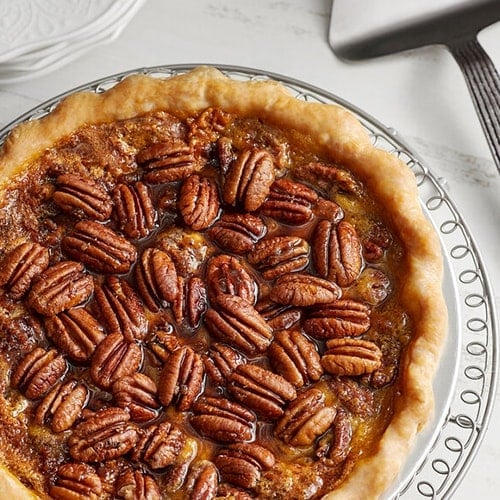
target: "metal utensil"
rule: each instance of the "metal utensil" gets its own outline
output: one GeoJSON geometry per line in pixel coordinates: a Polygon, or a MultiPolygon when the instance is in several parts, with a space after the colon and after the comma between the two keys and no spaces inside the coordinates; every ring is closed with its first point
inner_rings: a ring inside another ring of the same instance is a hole
{"type": "Polygon", "coordinates": [[[492,61],[477,40],[478,33],[484,28],[500,20],[500,0],[408,0],[333,0],[329,34],[329,42],[335,54],[344,59],[351,60],[359,60],[382,56],[427,45],[441,44],[447,47],[460,67],[465,79],[495,163],[500,173],[500,77],[492,61]],[[374,8],[385,9],[389,16],[372,16],[374,8]],[[349,12],[361,14],[351,17],[353,23],[359,23],[355,29],[350,26],[349,12]],[[375,19],[382,20],[375,24],[375,19]]]}

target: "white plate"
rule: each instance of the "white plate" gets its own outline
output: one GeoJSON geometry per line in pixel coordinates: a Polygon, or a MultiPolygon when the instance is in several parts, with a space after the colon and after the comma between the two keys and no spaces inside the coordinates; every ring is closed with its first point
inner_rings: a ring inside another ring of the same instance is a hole
{"type": "Polygon", "coordinates": [[[35,2],[28,0],[0,0],[0,63],[32,50],[43,48],[75,36],[83,35],[96,24],[110,16],[120,3],[112,0],[73,0],[69,1],[43,0],[35,2]]]}
{"type": "Polygon", "coordinates": [[[110,0],[74,0],[61,2],[56,0],[17,0],[13,2],[9,0],[0,0],[0,61],[3,62],[16,56],[48,47],[60,42],[82,37],[88,37],[102,29],[111,26],[130,10],[135,8],[136,3],[143,3],[143,0],[122,0],[118,1],[110,0]]]}

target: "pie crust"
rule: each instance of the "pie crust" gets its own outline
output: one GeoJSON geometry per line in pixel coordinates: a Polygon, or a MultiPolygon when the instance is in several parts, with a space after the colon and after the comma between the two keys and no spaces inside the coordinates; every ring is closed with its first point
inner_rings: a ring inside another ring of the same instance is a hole
{"type": "MultiPolygon", "coordinates": [[[[433,411],[433,379],[447,331],[447,312],[441,288],[443,267],[439,240],[433,227],[424,215],[420,205],[414,175],[398,158],[373,146],[365,129],[349,111],[339,106],[299,101],[278,83],[270,81],[242,82],[230,79],[213,67],[199,67],[183,75],[162,79],[141,75],[130,76],[106,92],[99,94],[82,92],[67,97],[48,115],[41,119],[20,124],[10,133],[0,153],[0,192],[42,152],[84,125],[105,123],[128,119],[158,110],[172,111],[187,116],[212,107],[243,117],[255,117],[284,129],[291,129],[310,136],[319,153],[348,168],[362,181],[378,204],[382,205],[389,225],[401,242],[405,252],[401,262],[405,278],[400,291],[400,300],[411,319],[413,330],[412,339],[401,363],[402,390],[396,399],[394,413],[375,452],[360,460],[339,487],[327,495],[328,499],[378,498],[396,478],[414,443],[416,435],[428,421],[433,411]]],[[[27,489],[5,468],[0,468],[0,497],[5,498],[32,498],[36,495],[27,489]]]]}

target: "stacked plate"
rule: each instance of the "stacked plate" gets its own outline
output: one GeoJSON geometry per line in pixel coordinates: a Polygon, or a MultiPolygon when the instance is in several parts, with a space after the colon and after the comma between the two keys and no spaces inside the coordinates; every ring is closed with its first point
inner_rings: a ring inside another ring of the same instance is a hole
{"type": "Polygon", "coordinates": [[[53,0],[0,0],[0,84],[8,84],[20,82],[53,71],[98,45],[115,40],[146,0],[53,0]]]}

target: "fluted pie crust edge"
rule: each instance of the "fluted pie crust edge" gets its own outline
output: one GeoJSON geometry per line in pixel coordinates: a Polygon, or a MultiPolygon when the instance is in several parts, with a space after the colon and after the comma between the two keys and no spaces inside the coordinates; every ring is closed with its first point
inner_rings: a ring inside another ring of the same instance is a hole
{"type": "MultiPolygon", "coordinates": [[[[403,381],[401,396],[397,398],[394,415],[380,442],[375,454],[358,462],[342,485],[326,496],[330,500],[341,499],[378,498],[396,478],[414,443],[416,435],[428,421],[433,411],[433,378],[447,332],[447,311],[441,288],[443,268],[439,238],[434,229],[423,213],[419,201],[414,175],[406,165],[394,156],[373,146],[365,129],[351,113],[340,106],[300,101],[292,96],[280,83],[265,81],[242,82],[230,79],[213,67],[199,67],[183,75],[162,79],[141,75],[130,76],[103,94],[81,92],[65,98],[52,113],[41,119],[20,124],[8,136],[0,153],[0,190],[44,150],[82,126],[91,123],[102,123],[131,118],[154,110],[181,111],[191,115],[208,107],[215,107],[240,116],[257,117],[283,128],[292,128],[313,138],[320,152],[350,169],[367,187],[376,201],[384,206],[391,228],[401,241],[404,249],[405,282],[401,289],[401,301],[412,320],[414,336],[401,364],[403,381]]],[[[0,497],[5,498],[34,498],[32,494],[4,468],[0,469],[0,497]]]]}

